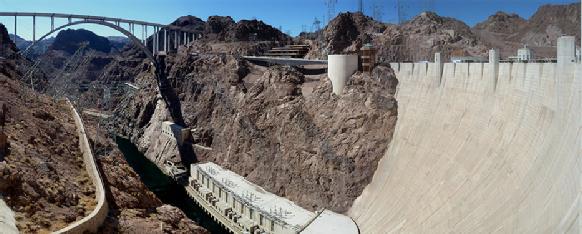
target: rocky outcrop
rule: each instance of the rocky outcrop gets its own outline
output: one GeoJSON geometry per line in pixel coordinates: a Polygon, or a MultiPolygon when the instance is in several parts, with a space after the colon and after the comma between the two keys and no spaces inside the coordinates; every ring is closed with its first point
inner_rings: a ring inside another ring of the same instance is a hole
{"type": "Polygon", "coordinates": [[[378,50],[377,54],[380,62],[399,61],[411,61],[432,60],[435,52],[441,52],[445,60],[454,55],[459,56],[486,56],[487,48],[477,38],[466,24],[456,19],[440,16],[432,12],[424,12],[402,25],[383,24],[359,13],[343,13],[331,21],[322,32],[323,38],[322,43],[305,40],[313,46],[307,58],[321,58],[328,54],[358,53],[363,44],[372,43],[378,50]]]}
{"type": "Polygon", "coordinates": [[[503,12],[498,12],[491,16],[485,21],[477,24],[473,29],[476,30],[483,30],[492,33],[500,33],[510,35],[518,32],[524,28],[527,23],[528,22],[517,14],[510,14],[503,12]]]}
{"type": "Polygon", "coordinates": [[[209,16],[206,23],[205,37],[210,40],[226,41],[227,37],[228,30],[232,28],[236,23],[231,17],[227,16],[209,16]]]}
{"type": "Polygon", "coordinates": [[[386,29],[385,25],[372,19],[371,17],[366,16],[360,12],[354,13],[347,12],[349,13],[342,13],[332,20],[323,32],[323,36],[327,45],[327,52],[330,54],[337,54],[355,52],[359,51],[363,44],[371,42],[371,35],[375,33],[382,32],[386,29]]]}
{"type": "Polygon", "coordinates": [[[50,49],[55,50],[61,50],[66,52],[72,54],[80,47],[82,43],[87,43],[87,48],[91,49],[105,53],[109,53],[111,50],[111,45],[108,39],[104,37],[99,36],[90,31],[82,29],[68,29],[59,32],[50,48],[50,49]]]}
{"type": "MultiPolygon", "coordinates": [[[[29,48],[27,55],[28,58],[37,58],[46,52],[55,40],[55,37],[50,37],[36,42],[34,46],[29,48]]],[[[28,47],[32,45],[32,41],[29,41],[19,36],[16,36],[15,46],[21,51],[25,51],[28,47]]],[[[13,34],[9,34],[10,38],[13,40],[14,36],[13,34]]]]}
{"type": "Polygon", "coordinates": [[[119,116],[124,116],[117,125],[127,133],[151,161],[162,167],[165,160],[174,160],[178,150],[184,158],[185,152],[193,151],[196,160],[215,162],[243,176],[270,191],[290,199],[311,210],[325,207],[341,212],[346,210],[371,179],[377,163],[390,141],[396,119],[397,107],[393,96],[397,81],[389,67],[378,67],[373,76],[358,74],[348,84],[344,95],[340,97],[331,94],[331,84],[325,76],[307,79],[297,70],[277,66],[266,71],[228,55],[197,54],[193,47],[172,59],[167,74],[180,98],[185,122],[193,131],[194,143],[177,149],[174,142],[161,134],[161,121],[168,119],[168,112],[146,83],[146,89],[133,95],[133,99],[119,108],[119,116]],[[312,92],[304,93],[304,86],[314,87],[312,92]]]}
{"type": "Polygon", "coordinates": [[[199,33],[203,33],[205,29],[206,25],[206,23],[202,20],[201,19],[194,16],[188,15],[189,16],[184,16],[180,17],[171,24],[173,25],[181,27],[182,27],[189,30],[196,31],[199,33]]]}
{"type": "Polygon", "coordinates": [[[78,143],[78,135],[70,112],[67,106],[62,103],[56,103],[46,96],[36,95],[30,90],[21,86],[18,81],[12,80],[0,75],[0,102],[6,103],[10,108],[6,114],[6,123],[4,129],[10,143],[5,159],[5,163],[0,164],[0,191],[4,196],[6,203],[15,211],[18,229],[23,232],[28,233],[55,231],[86,216],[92,211],[96,204],[94,187],[85,169],[78,143]]]}
{"type": "Polygon", "coordinates": [[[401,33],[403,37],[402,44],[405,46],[410,57],[407,60],[417,61],[424,60],[432,61],[435,52],[441,52],[445,60],[453,56],[486,56],[488,49],[482,42],[481,43],[466,24],[461,21],[452,18],[440,16],[432,12],[424,12],[402,25],[400,29],[384,32],[384,38],[389,38],[398,37],[401,33]]]}
{"type": "Polygon", "coordinates": [[[7,137],[7,136],[4,131],[5,126],[6,122],[6,118],[7,108],[5,104],[4,103],[0,103],[0,161],[4,161],[4,156],[6,155],[8,146],[7,137]]]}
{"type": "Polygon", "coordinates": [[[523,43],[535,46],[549,46],[556,45],[557,38],[563,35],[569,35],[576,36],[578,43],[580,40],[580,3],[573,3],[566,5],[545,5],[539,8],[537,12],[528,20],[528,26],[521,30],[520,35],[511,37],[510,39],[519,40],[523,43]]]}
{"type": "Polygon", "coordinates": [[[13,56],[17,50],[15,45],[10,38],[6,28],[3,24],[0,24],[0,57],[8,58],[13,56]]]}
{"type": "Polygon", "coordinates": [[[17,55],[17,49],[14,43],[12,42],[10,37],[6,28],[3,24],[0,24],[0,75],[3,75],[7,77],[17,77],[19,72],[17,71],[16,62],[14,59],[17,55]]]}
{"type": "Polygon", "coordinates": [[[108,200],[111,205],[111,214],[102,227],[100,231],[103,233],[195,233],[208,233],[206,230],[200,227],[186,216],[182,211],[175,207],[163,204],[153,193],[146,188],[144,184],[140,181],[139,177],[128,164],[119,151],[115,150],[106,157],[100,158],[99,163],[104,172],[105,180],[109,190],[108,200]]]}
{"type": "Polygon", "coordinates": [[[284,41],[291,40],[289,36],[284,34],[278,30],[260,20],[242,20],[236,23],[230,16],[210,16],[206,23],[205,38],[208,41],[226,41],[230,42],[241,41],[284,41]]]}
{"type": "Polygon", "coordinates": [[[500,11],[486,20],[476,25],[473,30],[484,43],[491,47],[500,49],[502,57],[515,56],[518,49],[526,45],[533,49],[537,58],[556,57],[556,48],[557,38],[563,35],[571,35],[576,36],[578,43],[580,38],[580,4],[578,3],[563,5],[547,5],[541,6],[533,16],[529,20],[525,20],[515,14],[508,14],[500,11]]]}

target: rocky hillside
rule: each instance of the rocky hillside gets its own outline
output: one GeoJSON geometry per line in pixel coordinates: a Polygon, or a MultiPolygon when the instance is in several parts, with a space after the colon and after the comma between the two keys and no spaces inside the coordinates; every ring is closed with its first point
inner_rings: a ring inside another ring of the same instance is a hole
{"type": "Polygon", "coordinates": [[[308,209],[329,208],[342,212],[346,210],[371,179],[378,160],[382,157],[391,139],[397,115],[397,106],[393,96],[397,81],[389,67],[379,67],[372,76],[356,75],[348,85],[345,96],[339,97],[331,94],[331,84],[325,76],[306,77],[296,70],[282,67],[262,68],[237,59],[235,55],[221,54],[217,47],[195,43],[175,57],[168,58],[167,77],[180,98],[182,114],[187,125],[193,129],[193,142],[183,147],[177,147],[174,141],[161,133],[161,122],[170,119],[165,105],[160,97],[156,97],[156,88],[151,75],[138,76],[136,81],[142,88],[116,110],[117,121],[116,128],[132,139],[150,160],[162,167],[165,161],[212,161],[232,170],[273,192],[297,202],[308,209]],[[204,49],[213,53],[200,53],[204,49]]]}
{"type": "Polygon", "coordinates": [[[270,26],[259,20],[240,20],[239,22],[235,22],[230,16],[210,16],[206,22],[206,25],[204,33],[206,39],[210,41],[225,41],[229,42],[238,41],[286,41],[291,40],[289,36],[270,26]]]}
{"type": "Polygon", "coordinates": [[[0,101],[8,106],[5,133],[8,137],[9,149],[4,162],[0,163],[0,192],[9,206],[16,212],[17,226],[20,231],[26,233],[37,233],[57,230],[89,214],[96,205],[94,188],[86,171],[78,144],[78,137],[69,107],[61,102],[56,103],[46,96],[38,96],[15,80],[0,74],[0,101]]]}
{"type": "Polygon", "coordinates": [[[432,60],[435,52],[441,52],[446,60],[453,55],[460,56],[482,56],[486,54],[487,48],[477,38],[466,24],[453,18],[443,17],[431,12],[424,12],[402,25],[385,25],[359,13],[344,13],[333,19],[323,31],[323,43],[306,40],[311,44],[313,49],[307,57],[320,58],[326,54],[358,53],[362,45],[366,43],[373,43],[377,48],[380,61],[411,61],[432,60]]]}
{"type": "Polygon", "coordinates": [[[498,12],[491,16],[485,21],[478,24],[472,29],[477,30],[483,30],[492,33],[508,34],[506,36],[510,36],[521,31],[527,25],[527,21],[518,15],[516,14],[510,14],[503,12],[498,12]]]}
{"type": "Polygon", "coordinates": [[[24,233],[48,232],[58,230],[90,213],[96,204],[94,188],[85,169],[82,157],[78,144],[78,137],[69,107],[61,102],[56,102],[47,96],[39,95],[20,83],[21,75],[16,66],[23,60],[15,54],[16,46],[9,40],[8,35],[4,27],[0,24],[0,47],[4,48],[0,64],[0,103],[7,108],[2,110],[4,123],[3,131],[8,141],[8,148],[0,165],[0,192],[6,202],[16,214],[17,226],[20,231],[24,233]]]}
{"type": "Polygon", "coordinates": [[[517,50],[525,45],[532,47],[538,58],[551,57],[556,57],[556,52],[555,47],[558,37],[565,35],[572,35],[577,37],[578,41],[580,40],[580,3],[575,3],[566,5],[545,5],[539,8],[537,12],[528,20],[523,19],[517,15],[500,12],[490,17],[485,21],[478,24],[472,30],[478,35],[480,40],[484,41],[490,47],[500,48],[503,57],[515,55],[517,50]]]}
{"type": "Polygon", "coordinates": [[[567,5],[547,5],[540,7],[536,13],[528,20],[528,26],[521,30],[519,35],[512,37],[509,39],[519,40],[523,43],[529,44],[533,46],[548,46],[555,45],[558,37],[565,35],[573,35],[577,37],[578,41],[580,40],[580,3],[574,3],[567,5]]]}
{"type": "Polygon", "coordinates": [[[17,50],[17,49],[15,45],[11,40],[8,33],[6,28],[4,25],[0,24],[0,57],[4,58],[4,59],[8,58],[13,57],[17,50]]]}
{"type": "Polygon", "coordinates": [[[100,233],[184,233],[203,234],[208,232],[191,220],[178,208],[168,205],[163,204],[152,192],[147,189],[138,176],[128,164],[119,151],[115,150],[106,157],[101,158],[99,161],[100,166],[104,172],[105,181],[108,188],[107,199],[110,205],[111,214],[101,228],[100,233]]]}
{"type": "Polygon", "coordinates": [[[59,50],[64,51],[72,55],[83,43],[87,43],[87,48],[90,49],[105,53],[109,53],[111,50],[111,45],[108,39],[104,37],[99,36],[90,31],[82,29],[68,29],[59,32],[53,43],[50,48],[52,50],[59,50]]]}
{"type": "Polygon", "coordinates": [[[54,43],[47,52],[38,58],[39,70],[46,74],[48,82],[43,91],[55,97],[65,96],[78,103],[84,108],[101,108],[113,105],[124,90],[124,82],[131,82],[134,75],[133,70],[139,70],[143,59],[139,56],[135,59],[127,59],[126,55],[135,53],[130,49],[118,51],[118,48],[126,45],[127,41],[120,38],[106,38],[98,36],[91,32],[84,30],[66,30],[60,32],[57,36],[54,43]],[[78,56],[73,55],[80,48],[78,56]],[[82,46],[86,42],[86,46],[82,46]]]}
{"type": "Polygon", "coordinates": [[[177,26],[185,28],[189,30],[193,30],[197,32],[202,34],[205,32],[206,28],[206,22],[205,22],[199,18],[192,16],[188,15],[190,16],[184,16],[180,17],[171,24],[177,26]]]}
{"type": "MultiPolygon", "coordinates": [[[[34,47],[31,47],[27,53],[27,57],[32,58],[36,58],[45,53],[53,43],[55,39],[55,37],[49,37],[49,38],[41,40],[42,41],[37,41],[34,47]]],[[[15,43],[18,49],[22,51],[26,50],[32,43],[32,42],[25,39],[19,36],[16,36],[16,41],[15,43]]],[[[14,37],[14,35],[13,34],[9,34],[11,39],[12,41],[14,37]]]]}
{"type": "Polygon", "coordinates": [[[364,15],[358,12],[359,13],[343,13],[339,15],[333,20],[329,24],[324,31],[323,34],[324,39],[327,44],[327,51],[332,54],[358,51],[362,46],[365,43],[371,42],[371,36],[375,33],[383,32],[386,28],[385,25],[372,19],[372,18],[364,15]]]}

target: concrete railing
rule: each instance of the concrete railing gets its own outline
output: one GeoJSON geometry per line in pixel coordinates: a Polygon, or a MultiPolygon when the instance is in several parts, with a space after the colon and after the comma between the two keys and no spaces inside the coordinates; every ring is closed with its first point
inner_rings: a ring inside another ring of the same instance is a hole
{"type": "Polygon", "coordinates": [[[92,180],[95,186],[97,205],[93,211],[89,215],[78,221],[62,229],[55,232],[56,233],[73,233],[73,234],[89,232],[95,233],[104,221],[108,213],[108,206],[105,195],[104,184],[99,171],[97,168],[95,159],[93,156],[88,139],[86,135],[84,126],[78,113],[69,101],[67,99],[67,102],[71,109],[79,137],[79,142],[80,148],[83,154],[84,163],[88,173],[92,180]]]}

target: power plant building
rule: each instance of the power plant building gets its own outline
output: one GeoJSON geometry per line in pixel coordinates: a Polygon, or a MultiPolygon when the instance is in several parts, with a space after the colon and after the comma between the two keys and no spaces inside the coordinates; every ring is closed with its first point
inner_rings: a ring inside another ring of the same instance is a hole
{"type": "Polygon", "coordinates": [[[272,234],[294,234],[298,233],[307,234],[354,234],[359,233],[357,225],[351,218],[325,209],[315,212],[308,211],[289,200],[266,191],[261,187],[251,183],[241,176],[231,171],[224,169],[216,164],[210,162],[199,164],[192,164],[187,190],[191,197],[207,212],[220,223],[233,233],[272,234]]]}

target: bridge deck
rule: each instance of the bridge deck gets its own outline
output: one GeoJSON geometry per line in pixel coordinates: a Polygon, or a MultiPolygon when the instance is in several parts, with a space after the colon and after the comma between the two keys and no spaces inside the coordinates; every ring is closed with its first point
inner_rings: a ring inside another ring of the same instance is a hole
{"type": "Polygon", "coordinates": [[[74,14],[52,13],[23,12],[0,12],[0,16],[5,16],[40,17],[56,18],[75,19],[93,20],[98,21],[103,21],[123,23],[139,25],[146,25],[148,26],[164,28],[177,31],[193,33],[197,33],[196,31],[190,30],[185,29],[181,27],[175,26],[136,20],[131,20],[119,18],[105,17],[101,16],[81,15],[74,14]]]}

